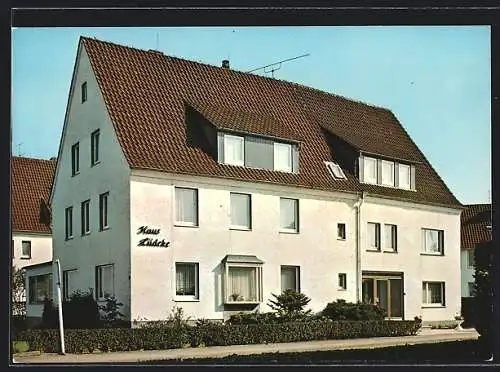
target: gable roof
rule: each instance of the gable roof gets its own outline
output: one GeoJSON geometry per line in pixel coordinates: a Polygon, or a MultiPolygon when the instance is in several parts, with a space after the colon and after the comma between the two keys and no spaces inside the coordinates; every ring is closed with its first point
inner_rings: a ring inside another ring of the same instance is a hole
{"type": "Polygon", "coordinates": [[[50,234],[51,231],[48,225],[40,222],[41,216],[41,202],[47,203],[49,197],[56,161],[13,156],[12,158],[11,199],[11,214],[12,232],[19,232],[45,233],[50,234]]]}
{"type": "Polygon", "coordinates": [[[491,204],[472,204],[470,205],[465,205],[466,209],[464,209],[461,215],[461,249],[472,249],[476,244],[486,242],[492,240],[492,233],[490,228],[486,228],[492,224],[491,217],[491,204]]]}
{"type": "Polygon", "coordinates": [[[378,195],[429,204],[462,207],[390,111],[293,83],[163,55],[156,51],[147,51],[83,37],[79,40],[85,47],[120,144],[130,167],[134,168],[281,184],[302,187],[358,193],[364,191],[378,195]],[[300,143],[299,174],[232,166],[218,163],[216,157],[198,146],[190,146],[186,133],[186,105],[190,106],[216,127],[292,140],[300,143]],[[353,171],[343,170],[348,180],[337,180],[331,177],[323,161],[336,161],[335,149],[330,147],[325,138],[325,129],[359,151],[413,162],[416,166],[416,192],[360,183],[353,171]]]}

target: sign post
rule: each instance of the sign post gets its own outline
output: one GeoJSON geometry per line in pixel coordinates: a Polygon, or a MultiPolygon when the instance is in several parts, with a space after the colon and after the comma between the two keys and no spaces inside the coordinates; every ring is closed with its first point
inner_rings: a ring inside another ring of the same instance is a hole
{"type": "Polygon", "coordinates": [[[61,283],[61,271],[59,259],[55,259],[57,274],[57,288],[58,304],[59,322],[59,326],[61,342],[61,354],[64,355],[65,353],[64,334],[63,319],[62,304],[61,283]]]}

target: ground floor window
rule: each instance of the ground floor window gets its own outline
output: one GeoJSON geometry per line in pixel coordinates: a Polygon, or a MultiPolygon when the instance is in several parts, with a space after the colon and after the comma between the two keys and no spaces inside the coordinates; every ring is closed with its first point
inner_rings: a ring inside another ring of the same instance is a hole
{"type": "Polygon", "coordinates": [[[30,276],[29,279],[29,304],[43,304],[45,298],[52,299],[52,274],[42,274],[44,275],[30,276]]]}
{"type": "Polygon", "coordinates": [[[387,312],[386,316],[389,318],[403,318],[403,278],[401,274],[397,273],[376,273],[370,274],[363,274],[362,283],[362,299],[364,303],[376,304],[387,312]]]}
{"type": "Polygon", "coordinates": [[[262,261],[255,256],[233,255],[227,255],[222,261],[224,269],[223,292],[224,303],[228,304],[235,303],[257,303],[262,302],[262,261]]]}
{"type": "Polygon", "coordinates": [[[180,296],[186,298],[197,299],[199,298],[198,291],[198,263],[182,263],[178,262],[176,265],[176,296],[180,296]]]}
{"type": "Polygon", "coordinates": [[[115,265],[111,264],[96,266],[95,273],[96,280],[95,278],[96,300],[104,300],[106,296],[112,297],[115,295],[114,290],[114,266],[115,265]]]}
{"type": "Polygon", "coordinates": [[[63,271],[63,296],[64,300],[69,300],[71,296],[76,289],[75,284],[76,284],[75,277],[75,276],[77,272],[76,268],[71,270],[67,270],[63,271]]]}
{"type": "Polygon", "coordinates": [[[422,287],[422,305],[432,305],[445,306],[445,282],[423,282],[422,287]]]}
{"type": "Polygon", "coordinates": [[[281,290],[282,292],[286,290],[290,289],[297,292],[300,292],[300,266],[281,266],[281,290]]]}

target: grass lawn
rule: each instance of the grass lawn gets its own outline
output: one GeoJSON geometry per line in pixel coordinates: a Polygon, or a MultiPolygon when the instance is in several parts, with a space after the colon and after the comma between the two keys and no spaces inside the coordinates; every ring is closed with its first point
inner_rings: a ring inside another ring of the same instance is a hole
{"type": "Polygon", "coordinates": [[[307,352],[301,353],[274,353],[254,355],[234,355],[222,358],[193,359],[175,360],[151,361],[145,364],[359,364],[392,363],[430,364],[435,363],[451,364],[472,363],[483,363],[487,356],[480,352],[479,345],[477,340],[460,341],[390,347],[371,349],[307,352]]]}

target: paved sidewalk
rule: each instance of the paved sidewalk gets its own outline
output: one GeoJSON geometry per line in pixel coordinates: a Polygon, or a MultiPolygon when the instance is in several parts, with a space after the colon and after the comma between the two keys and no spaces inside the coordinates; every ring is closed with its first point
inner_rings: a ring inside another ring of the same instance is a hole
{"type": "Polygon", "coordinates": [[[456,330],[438,330],[422,329],[417,336],[391,337],[385,337],[358,339],[315,341],[291,343],[223,346],[146,351],[117,352],[84,354],[68,354],[64,355],[27,353],[15,354],[13,359],[15,364],[36,364],[40,363],[51,364],[63,364],[86,363],[100,364],[111,363],[138,363],[146,361],[151,361],[175,359],[206,358],[222,358],[233,354],[244,355],[278,352],[282,353],[353,349],[376,348],[409,344],[435,343],[440,342],[477,339],[479,335],[474,329],[456,330]]]}

